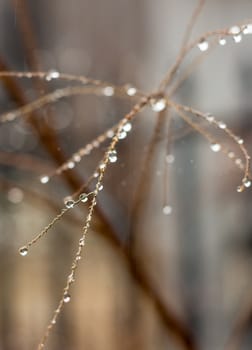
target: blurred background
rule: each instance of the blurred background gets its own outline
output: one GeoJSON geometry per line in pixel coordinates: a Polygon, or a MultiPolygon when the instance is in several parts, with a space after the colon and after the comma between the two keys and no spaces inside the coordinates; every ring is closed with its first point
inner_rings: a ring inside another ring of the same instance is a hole
{"type": "MultiPolygon", "coordinates": [[[[87,350],[141,349],[148,350],[201,350],[252,349],[252,281],[251,277],[252,243],[251,192],[236,193],[243,175],[232,161],[220,152],[216,154],[210,150],[209,143],[183,123],[175,114],[167,137],[167,121],[159,129],[153,144],[153,134],[157,124],[157,116],[148,108],[134,120],[132,131],[118,146],[118,162],[110,166],[107,173],[76,280],[71,290],[71,302],[66,305],[48,342],[48,349],[87,350]],[[145,158],[149,159],[146,172],[142,177],[145,158]],[[164,213],[164,206],[170,208],[164,213]]],[[[92,172],[105,150],[103,146],[87,157],[75,168],[45,184],[40,184],[39,177],[53,169],[73,153],[122,118],[134,104],[130,101],[110,97],[82,96],[62,100],[37,112],[33,124],[20,120],[0,126],[0,343],[0,350],[35,350],[61,295],[81,233],[87,210],[84,204],[76,208],[55,226],[50,233],[22,259],[17,250],[43,228],[58,212],[63,205],[63,198],[76,190],[92,172]]],[[[187,23],[197,3],[191,0],[104,0],[49,1],[45,0],[0,0],[0,70],[43,70],[56,69],[62,72],[80,74],[122,85],[130,83],[147,92],[156,88],[178,53],[187,23]]],[[[211,52],[177,92],[174,100],[214,114],[242,137],[251,155],[252,111],[252,37],[248,36],[237,45],[230,39],[225,47],[219,47],[211,52]]],[[[193,32],[194,37],[213,29],[224,28],[252,16],[251,0],[208,0],[193,32]]],[[[17,80],[12,84],[1,83],[0,88],[0,113],[11,110],[65,83],[17,80]]]]}

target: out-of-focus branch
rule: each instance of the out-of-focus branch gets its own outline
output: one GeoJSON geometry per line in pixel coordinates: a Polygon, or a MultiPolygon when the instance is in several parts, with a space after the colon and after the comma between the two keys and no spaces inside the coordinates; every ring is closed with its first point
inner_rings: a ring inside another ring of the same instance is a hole
{"type": "Polygon", "coordinates": [[[0,164],[3,165],[14,167],[22,170],[27,171],[38,174],[43,174],[52,171],[52,167],[47,163],[43,160],[39,158],[26,154],[14,154],[11,152],[1,152],[0,150],[0,164]]]}

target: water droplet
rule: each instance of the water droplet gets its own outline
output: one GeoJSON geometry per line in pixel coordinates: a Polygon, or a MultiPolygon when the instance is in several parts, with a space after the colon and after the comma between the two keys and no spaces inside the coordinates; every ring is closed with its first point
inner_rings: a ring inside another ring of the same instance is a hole
{"type": "Polygon", "coordinates": [[[166,154],[166,161],[168,164],[172,164],[174,162],[175,158],[176,157],[172,154],[168,154],[167,156],[166,154]]]}
{"type": "Polygon", "coordinates": [[[77,255],[76,258],[77,261],[81,260],[81,256],[79,255],[77,255]]]}
{"type": "Polygon", "coordinates": [[[75,167],[75,163],[72,161],[71,161],[67,163],[67,167],[70,169],[73,169],[75,167]]]}
{"type": "Polygon", "coordinates": [[[107,136],[108,138],[112,138],[114,135],[114,131],[112,130],[108,130],[107,132],[107,136]]]}
{"type": "Polygon", "coordinates": [[[73,158],[75,162],[80,162],[81,158],[81,156],[77,153],[73,155],[73,158]]]}
{"type": "Polygon", "coordinates": [[[121,133],[118,134],[118,139],[120,139],[121,140],[126,138],[127,136],[127,135],[126,131],[123,130],[119,132],[121,133]]]}
{"type": "Polygon", "coordinates": [[[136,88],[130,85],[126,85],[125,90],[126,88],[126,92],[128,96],[134,96],[136,94],[137,90],[136,88]]]}
{"type": "Polygon", "coordinates": [[[204,52],[208,50],[209,46],[209,43],[204,39],[202,39],[198,44],[198,49],[199,47],[200,51],[204,52]]]}
{"type": "Polygon", "coordinates": [[[113,163],[117,161],[117,154],[116,150],[112,150],[109,154],[109,160],[112,164],[113,163]]]}
{"type": "Polygon", "coordinates": [[[15,187],[11,188],[8,192],[7,197],[8,195],[8,200],[12,203],[17,204],[21,202],[22,202],[24,196],[23,191],[18,188],[15,187]]]}
{"type": "Polygon", "coordinates": [[[233,158],[235,157],[235,153],[231,151],[228,153],[228,157],[232,159],[233,158]]]}
{"type": "Polygon", "coordinates": [[[160,112],[164,110],[167,106],[167,102],[165,98],[160,98],[158,99],[153,99],[151,100],[151,104],[152,110],[156,112],[160,112]]]}
{"type": "Polygon", "coordinates": [[[102,191],[103,189],[103,185],[101,183],[98,188],[99,191],[102,191]]]}
{"type": "Polygon", "coordinates": [[[94,172],[93,177],[96,178],[100,175],[99,174],[98,172],[94,172]]]}
{"type": "Polygon", "coordinates": [[[83,238],[82,237],[79,241],[79,246],[83,247],[85,244],[85,242],[83,238]]]}
{"type": "Polygon", "coordinates": [[[51,69],[53,70],[48,71],[48,72],[45,78],[47,81],[51,81],[50,80],[59,78],[60,74],[58,71],[51,69]]]}
{"type": "Polygon", "coordinates": [[[244,143],[244,140],[238,137],[237,140],[238,144],[240,144],[240,145],[244,143]]]}
{"type": "Polygon", "coordinates": [[[103,170],[103,168],[104,170],[106,166],[105,163],[101,163],[99,167],[99,168],[103,170]]]}
{"type": "Polygon", "coordinates": [[[63,297],[64,304],[65,303],[66,303],[70,302],[71,298],[70,294],[66,293],[65,293],[63,297]]]}
{"type": "Polygon", "coordinates": [[[243,185],[247,188],[249,188],[251,185],[252,184],[250,179],[247,177],[245,177],[242,182],[243,182],[243,185]]]}
{"type": "Polygon", "coordinates": [[[123,130],[126,132],[127,132],[131,131],[132,127],[132,124],[128,122],[129,123],[127,123],[123,126],[123,130]]]}
{"type": "Polygon", "coordinates": [[[235,161],[235,164],[239,166],[240,165],[242,164],[242,160],[239,158],[238,157],[235,161]]]}
{"type": "Polygon", "coordinates": [[[74,200],[70,199],[66,199],[65,201],[65,205],[68,209],[73,208],[75,204],[74,200]]]}
{"type": "Polygon", "coordinates": [[[242,185],[237,187],[237,192],[238,192],[240,193],[244,191],[244,186],[242,185]]]}
{"type": "Polygon", "coordinates": [[[240,43],[242,40],[242,35],[240,34],[233,36],[233,39],[235,43],[240,43]]]}
{"type": "Polygon", "coordinates": [[[214,116],[210,113],[207,113],[204,115],[207,121],[211,123],[215,120],[214,116]]]}
{"type": "Polygon", "coordinates": [[[105,88],[104,86],[103,93],[105,96],[113,96],[115,91],[114,88],[115,87],[110,86],[106,86],[105,88]]]}
{"type": "Polygon", "coordinates": [[[239,26],[235,25],[235,26],[230,27],[229,32],[231,34],[236,35],[240,33],[241,32],[241,28],[239,26]]]}
{"type": "Polygon", "coordinates": [[[170,215],[172,212],[172,207],[168,205],[167,205],[163,207],[163,214],[168,215],[170,215]]]}
{"type": "Polygon", "coordinates": [[[25,245],[23,248],[22,246],[19,250],[20,255],[22,256],[26,256],[28,253],[28,249],[25,245]]]}
{"type": "Polygon", "coordinates": [[[80,201],[84,203],[88,201],[88,195],[85,193],[81,193],[79,196],[80,201]]]}
{"type": "Polygon", "coordinates": [[[225,38],[220,38],[219,40],[219,44],[222,46],[226,45],[227,41],[225,38]]]}
{"type": "Polygon", "coordinates": [[[219,152],[221,149],[221,145],[217,143],[212,143],[210,146],[211,150],[214,152],[219,152]]]}
{"type": "Polygon", "coordinates": [[[44,175],[40,177],[40,181],[43,185],[44,184],[48,183],[49,179],[49,176],[45,175],[44,175]]]}
{"type": "Polygon", "coordinates": [[[226,129],[226,124],[224,122],[220,121],[219,123],[218,121],[218,127],[221,129],[226,129]]]}
{"type": "Polygon", "coordinates": [[[248,34],[252,34],[252,24],[249,24],[245,25],[243,30],[243,34],[248,35],[248,34]]]}

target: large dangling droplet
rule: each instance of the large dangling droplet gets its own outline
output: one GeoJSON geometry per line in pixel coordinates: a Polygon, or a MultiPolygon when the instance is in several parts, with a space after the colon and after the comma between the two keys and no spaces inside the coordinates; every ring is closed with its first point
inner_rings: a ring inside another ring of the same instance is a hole
{"type": "Polygon", "coordinates": [[[22,246],[19,250],[20,255],[22,256],[26,256],[28,253],[28,249],[25,245],[23,248],[22,246]]]}
{"type": "Polygon", "coordinates": [[[63,298],[64,302],[65,303],[66,303],[70,302],[71,298],[70,294],[66,293],[65,293],[63,298]]]}

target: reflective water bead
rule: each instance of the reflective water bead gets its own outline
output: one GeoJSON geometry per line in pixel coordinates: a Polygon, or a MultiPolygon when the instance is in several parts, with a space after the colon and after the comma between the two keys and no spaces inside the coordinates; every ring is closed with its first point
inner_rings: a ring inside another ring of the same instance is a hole
{"type": "Polygon", "coordinates": [[[126,85],[125,90],[126,88],[126,92],[128,96],[134,96],[136,94],[137,90],[136,88],[130,85],[126,85]]]}
{"type": "Polygon", "coordinates": [[[80,162],[81,158],[81,156],[77,153],[73,155],[73,158],[75,162],[80,162]]]}
{"type": "Polygon", "coordinates": [[[167,102],[165,98],[158,98],[160,99],[155,99],[151,100],[151,104],[152,110],[156,112],[160,112],[164,110],[167,106],[167,102]]]}
{"type": "Polygon", "coordinates": [[[79,241],[79,246],[83,247],[85,244],[85,242],[83,238],[82,237],[79,241]]]}
{"type": "Polygon", "coordinates": [[[206,120],[211,123],[215,120],[214,116],[210,113],[206,113],[205,116],[206,120]]]}
{"type": "Polygon", "coordinates": [[[88,201],[88,195],[85,193],[81,193],[79,196],[80,201],[84,203],[88,201]]]}
{"type": "Polygon", "coordinates": [[[244,26],[243,32],[245,35],[250,34],[252,34],[252,24],[248,24],[244,26]]]}
{"type": "Polygon", "coordinates": [[[101,169],[105,169],[106,166],[105,163],[101,163],[99,167],[101,169]]]}
{"type": "Polygon", "coordinates": [[[227,41],[225,38],[220,38],[219,40],[219,44],[222,46],[226,45],[227,41]]]}
{"type": "Polygon", "coordinates": [[[102,191],[103,189],[103,185],[101,183],[98,188],[99,191],[102,191]]]}
{"type": "Polygon", "coordinates": [[[126,132],[127,132],[131,131],[132,127],[132,124],[128,122],[129,123],[127,123],[123,126],[123,130],[126,132]]]}
{"type": "Polygon", "coordinates": [[[126,131],[123,130],[119,132],[121,133],[118,134],[118,139],[124,139],[128,136],[127,135],[126,131]]]}
{"type": "Polygon", "coordinates": [[[100,175],[99,174],[98,172],[94,172],[93,177],[96,178],[100,175]]]}
{"type": "Polygon", "coordinates": [[[233,36],[233,39],[235,43],[240,43],[242,40],[242,35],[238,34],[238,35],[233,36]]]}
{"type": "Polygon", "coordinates": [[[109,156],[109,160],[112,164],[113,163],[117,161],[117,154],[116,150],[112,150],[113,151],[110,151],[109,156]]]}
{"type": "Polygon", "coordinates": [[[48,71],[48,72],[45,78],[47,81],[51,81],[50,80],[59,78],[60,74],[58,71],[51,69],[53,70],[48,71]]]}
{"type": "Polygon", "coordinates": [[[219,123],[218,121],[218,127],[221,129],[226,129],[226,124],[224,122],[220,121],[219,123]]]}
{"type": "Polygon", "coordinates": [[[113,96],[114,94],[114,87],[110,86],[106,86],[103,90],[103,94],[106,96],[113,96]]]}
{"type": "Polygon", "coordinates": [[[23,248],[22,246],[19,250],[20,255],[22,256],[26,256],[28,253],[28,249],[25,245],[23,248]]]}
{"type": "Polygon", "coordinates": [[[235,25],[235,26],[230,27],[229,32],[231,34],[236,35],[240,33],[241,32],[241,28],[239,26],[235,25]]]}
{"type": "Polygon", "coordinates": [[[242,191],[243,193],[244,187],[245,186],[238,186],[237,188],[237,192],[241,193],[242,191]]]}
{"type": "Polygon", "coordinates": [[[244,140],[238,137],[237,140],[238,144],[240,144],[240,145],[244,143],[244,140]]]}
{"type": "Polygon", "coordinates": [[[67,167],[70,169],[73,169],[75,167],[75,163],[72,161],[71,161],[67,163],[67,167]]]}
{"type": "Polygon", "coordinates": [[[73,208],[75,204],[74,200],[70,199],[66,199],[68,200],[65,200],[65,205],[68,209],[73,208]]]}
{"type": "Polygon", "coordinates": [[[249,188],[251,185],[252,184],[250,179],[247,177],[245,177],[242,182],[243,182],[243,185],[247,188],[249,188]]]}
{"type": "Polygon", "coordinates": [[[219,152],[221,149],[221,145],[217,143],[212,143],[210,146],[211,150],[214,152],[219,152]]]}
{"type": "Polygon", "coordinates": [[[63,297],[64,304],[65,303],[66,303],[70,302],[71,298],[70,294],[69,293],[65,293],[63,297]]]}
{"type": "Polygon", "coordinates": [[[172,212],[172,207],[168,205],[167,205],[163,207],[163,214],[168,215],[170,215],[172,212]]]}
{"type": "Polygon", "coordinates": [[[48,183],[49,179],[49,176],[45,175],[44,175],[40,177],[40,181],[43,185],[44,184],[48,183]]]}
{"type": "Polygon", "coordinates": [[[204,52],[208,50],[209,46],[209,43],[204,39],[203,39],[197,44],[199,45],[197,45],[200,50],[200,51],[204,52]]]}

